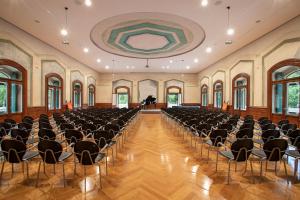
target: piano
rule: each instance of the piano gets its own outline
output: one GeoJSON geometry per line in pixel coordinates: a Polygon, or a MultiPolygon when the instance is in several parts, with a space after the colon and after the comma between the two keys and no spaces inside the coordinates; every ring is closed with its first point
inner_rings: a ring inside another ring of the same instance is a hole
{"type": "Polygon", "coordinates": [[[156,107],[156,98],[151,95],[148,96],[148,97],[141,102],[142,109],[146,109],[150,107],[152,106],[150,105],[154,105],[155,109],[156,107]]]}

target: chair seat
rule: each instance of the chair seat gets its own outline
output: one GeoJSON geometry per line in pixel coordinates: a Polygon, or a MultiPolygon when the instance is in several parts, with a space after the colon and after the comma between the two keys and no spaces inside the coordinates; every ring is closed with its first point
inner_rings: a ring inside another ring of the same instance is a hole
{"type": "Polygon", "coordinates": [[[106,154],[104,153],[99,153],[95,160],[95,162],[99,162],[100,161],[104,158],[105,158],[106,154]]]}
{"type": "Polygon", "coordinates": [[[211,146],[213,145],[212,141],[210,139],[205,142],[205,143],[211,146]]]}
{"type": "Polygon", "coordinates": [[[59,162],[61,162],[68,158],[72,155],[72,152],[62,152],[61,156],[59,158],[59,162]]]}
{"type": "Polygon", "coordinates": [[[252,154],[260,158],[266,158],[267,157],[265,153],[262,149],[256,149],[258,148],[252,150],[252,154]]]}
{"type": "Polygon", "coordinates": [[[29,137],[26,143],[26,144],[30,145],[35,143],[38,142],[38,138],[35,138],[29,137]]]}
{"type": "Polygon", "coordinates": [[[39,152],[37,151],[26,151],[26,152],[22,159],[23,161],[32,159],[33,158],[39,155],[39,152]]]}
{"type": "Polygon", "coordinates": [[[227,142],[232,143],[234,143],[236,140],[236,138],[233,138],[231,137],[227,139],[227,142]]]}
{"type": "Polygon", "coordinates": [[[300,158],[300,154],[298,150],[286,150],[286,155],[289,156],[296,158],[300,158]]]}
{"type": "Polygon", "coordinates": [[[116,141],[112,140],[108,145],[110,147],[114,145],[115,143],[116,145],[116,141]]]}
{"type": "Polygon", "coordinates": [[[234,160],[234,156],[231,151],[219,151],[220,154],[225,157],[231,160],[234,160]]]}

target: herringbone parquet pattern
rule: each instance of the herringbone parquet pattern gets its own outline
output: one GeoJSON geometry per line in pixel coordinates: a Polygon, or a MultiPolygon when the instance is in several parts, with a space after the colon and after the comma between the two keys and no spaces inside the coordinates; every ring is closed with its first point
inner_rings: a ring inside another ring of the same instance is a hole
{"type": "MultiPolygon", "coordinates": [[[[35,188],[36,172],[36,163],[30,164],[30,176],[28,180],[23,181],[23,173],[15,173],[11,179],[10,166],[6,166],[0,190],[0,199],[20,199],[24,200],[31,199],[100,199],[145,200],[168,199],[181,200],[204,199],[270,199],[274,200],[293,199],[298,199],[300,195],[300,184],[287,185],[285,179],[279,177],[284,177],[283,171],[280,171],[278,176],[274,176],[272,171],[268,173],[261,183],[259,178],[255,176],[255,184],[253,184],[250,171],[242,176],[243,165],[238,165],[238,171],[232,173],[232,180],[229,186],[226,183],[227,164],[220,164],[218,174],[216,174],[214,159],[215,153],[211,153],[212,160],[208,162],[200,157],[199,151],[190,147],[188,142],[183,142],[182,137],[176,136],[161,118],[159,114],[144,114],[140,119],[131,133],[124,146],[119,153],[114,166],[109,162],[109,172],[108,176],[103,176],[103,189],[99,191],[95,184],[98,184],[98,179],[96,167],[91,167],[88,172],[87,185],[87,193],[83,194],[84,181],[80,170],[77,171],[80,176],[73,176],[73,163],[67,164],[66,170],[67,178],[67,185],[64,189],[62,185],[61,169],[58,165],[56,176],[51,173],[52,167],[48,166],[46,170],[49,177],[43,176],[39,188],[35,188]]],[[[254,165],[254,172],[258,177],[259,171],[258,165],[254,165]]],[[[16,171],[22,171],[20,166],[16,171]]]]}

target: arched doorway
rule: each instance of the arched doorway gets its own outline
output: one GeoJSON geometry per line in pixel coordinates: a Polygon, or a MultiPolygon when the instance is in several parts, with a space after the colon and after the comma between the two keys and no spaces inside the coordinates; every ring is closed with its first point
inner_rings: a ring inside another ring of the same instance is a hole
{"type": "Polygon", "coordinates": [[[116,100],[116,106],[119,108],[128,108],[129,106],[130,93],[130,89],[128,87],[124,86],[119,86],[115,88],[116,100]]]}
{"type": "Polygon", "coordinates": [[[167,99],[167,107],[170,108],[174,106],[178,106],[182,104],[181,99],[182,97],[181,88],[176,86],[171,86],[167,88],[166,101],[167,99]]]}

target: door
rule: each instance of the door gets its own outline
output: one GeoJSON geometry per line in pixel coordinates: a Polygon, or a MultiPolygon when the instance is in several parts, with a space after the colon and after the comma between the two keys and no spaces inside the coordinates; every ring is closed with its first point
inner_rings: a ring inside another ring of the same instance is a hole
{"type": "Polygon", "coordinates": [[[179,106],[179,97],[178,93],[169,93],[167,96],[168,100],[167,98],[167,103],[168,105],[166,106],[170,108],[174,106],[179,106]]]}
{"type": "Polygon", "coordinates": [[[128,108],[128,93],[118,93],[117,96],[117,107],[120,108],[128,108]]]}

